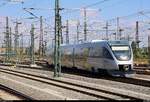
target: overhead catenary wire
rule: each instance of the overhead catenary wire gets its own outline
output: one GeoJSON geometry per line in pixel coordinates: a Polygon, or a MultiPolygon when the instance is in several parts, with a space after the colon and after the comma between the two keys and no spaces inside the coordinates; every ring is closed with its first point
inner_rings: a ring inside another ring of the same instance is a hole
{"type": "MultiPolygon", "coordinates": [[[[40,18],[30,11],[28,10],[40,10],[40,9],[43,9],[44,10],[43,8],[29,8],[27,9],[27,8],[23,8],[25,11],[28,12],[30,15],[32,15],[33,17],[38,18],[39,20],[36,21],[36,22],[39,22],[40,21],[40,18]]],[[[90,4],[84,7],[84,8],[89,8],[89,7],[92,7],[106,2],[111,0],[102,0],[102,1],[98,1],[98,2],[92,4],[90,4]]],[[[61,14],[72,13],[72,12],[75,12],[78,11],[79,9],[74,9],[69,12],[65,12],[61,14]]],[[[43,23],[47,24],[48,26],[53,27],[49,24],[47,22],[44,21],[43,23]]],[[[52,10],[52,9],[49,9],[49,10],[52,10]]],[[[46,10],[46,9],[45,9],[46,10]]]]}
{"type": "Polygon", "coordinates": [[[8,2],[3,2],[5,3],[0,4],[0,7],[2,7],[6,5],[7,3],[8,2]]]}
{"type": "MultiPolygon", "coordinates": [[[[144,15],[140,14],[140,12],[137,12],[137,14],[133,14],[132,16],[132,14],[130,15],[119,17],[122,19],[128,18],[127,19],[131,17],[135,17],[140,15],[145,16],[145,12],[144,15]]],[[[91,5],[92,7],[98,5],[100,4],[96,4],[96,2],[94,6],[94,4],[95,3],[92,4],[91,5]]],[[[105,2],[110,0],[103,0],[105,2]]],[[[46,24],[50,25],[51,24],[49,24],[45,21],[46,24]]],[[[39,10],[42,9],[41,7],[39,10]]],[[[116,19],[117,18],[113,19],[116,20],[116,19]]],[[[36,21],[39,22],[39,21],[40,20],[36,21]]],[[[90,5],[86,5],[89,6],[90,6],[90,5]]],[[[99,2],[100,2],[100,1],[99,0],[99,2]]],[[[102,2],[102,1],[101,0],[101,2],[102,2]]],[[[43,10],[44,10],[44,9],[43,8],[43,10]]],[[[68,8],[68,10],[69,10],[69,9],[68,8]]],[[[66,13],[67,13],[67,12],[66,11],[66,13]]],[[[63,13],[62,12],[62,14],[63,14],[63,13]]],[[[51,26],[51,27],[52,27],[53,26],[51,26]]]]}
{"type": "MultiPolygon", "coordinates": [[[[99,1],[95,3],[87,5],[83,7],[80,8],[86,8],[86,9],[94,6],[99,5],[106,2],[110,1],[112,0],[101,0],[103,1],[99,1]]],[[[66,12],[63,13],[61,14],[72,13],[79,11],[79,9],[73,9],[73,10],[66,12]]]]}

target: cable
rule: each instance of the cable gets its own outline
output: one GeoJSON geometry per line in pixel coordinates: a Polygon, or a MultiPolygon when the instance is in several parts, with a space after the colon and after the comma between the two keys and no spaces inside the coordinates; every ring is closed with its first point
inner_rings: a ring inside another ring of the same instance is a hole
{"type": "Polygon", "coordinates": [[[26,9],[22,9],[24,10],[30,14],[31,15],[35,17],[36,18],[40,18],[38,17],[34,14],[26,9]]]}
{"type": "Polygon", "coordinates": [[[149,13],[150,13],[150,12],[147,12],[143,13],[145,12],[140,12],[140,14],[148,18],[149,20],[150,18],[150,17],[145,14],[149,13]]]}
{"type": "MultiPolygon", "coordinates": [[[[98,2],[85,6],[85,8],[87,8],[101,4],[105,2],[109,1],[111,0],[103,0],[98,2]]],[[[24,8],[25,11],[29,13],[36,18],[40,18],[38,17],[31,12],[24,8]]],[[[62,13],[62,14],[71,13],[78,11],[80,9],[76,9],[72,10],[69,12],[62,13]]],[[[33,10],[38,9],[36,8],[30,8],[28,9],[33,10]]],[[[50,26],[52,25],[49,25],[46,21],[45,23],[50,26]]],[[[53,15],[53,17],[54,17],[54,16],[53,15]]]]}
{"type": "MultiPolygon", "coordinates": [[[[88,5],[81,8],[87,8],[91,7],[104,3],[108,1],[112,1],[110,0],[104,0],[91,4],[88,5]]],[[[72,11],[61,13],[64,14],[69,13],[73,13],[79,11],[79,9],[73,9],[75,10],[70,10],[72,11]]]]}
{"type": "MultiPolygon", "coordinates": [[[[137,16],[141,16],[139,15],[147,16],[144,14],[146,14],[150,13],[149,9],[148,11],[144,12],[145,11],[139,11],[125,16],[120,16],[119,19],[122,19],[125,18],[123,19],[132,17],[137,16]]],[[[113,19],[105,20],[106,21],[116,21],[117,18],[111,18],[113,19]]]]}
{"type": "Polygon", "coordinates": [[[6,6],[4,5],[8,4],[8,2],[4,3],[3,2],[0,6],[1,7],[6,6]]]}
{"type": "Polygon", "coordinates": [[[100,1],[86,6],[84,7],[87,8],[92,7],[106,2],[111,0],[102,0],[104,1],[100,1]]]}

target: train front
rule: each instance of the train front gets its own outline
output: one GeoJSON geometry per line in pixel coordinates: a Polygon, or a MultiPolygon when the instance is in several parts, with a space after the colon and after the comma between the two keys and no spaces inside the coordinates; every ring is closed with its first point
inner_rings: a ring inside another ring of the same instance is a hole
{"type": "Polygon", "coordinates": [[[111,49],[114,56],[115,61],[117,66],[117,70],[119,71],[115,72],[117,71],[111,72],[112,75],[117,76],[130,77],[134,75],[135,73],[133,70],[133,54],[131,44],[127,41],[123,41],[119,40],[121,41],[110,41],[109,44],[111,49]]]}

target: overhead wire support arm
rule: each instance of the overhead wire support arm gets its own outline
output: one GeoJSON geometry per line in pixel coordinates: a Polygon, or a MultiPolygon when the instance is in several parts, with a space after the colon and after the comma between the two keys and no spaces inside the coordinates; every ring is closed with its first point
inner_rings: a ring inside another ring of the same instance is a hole
{"type": "Polygon", "coordinates": [[[22,9],[27,12],[28,12],[28,13],[36,18],[40,18],[34,14],[30,11],[25,8],[22,9]]]}

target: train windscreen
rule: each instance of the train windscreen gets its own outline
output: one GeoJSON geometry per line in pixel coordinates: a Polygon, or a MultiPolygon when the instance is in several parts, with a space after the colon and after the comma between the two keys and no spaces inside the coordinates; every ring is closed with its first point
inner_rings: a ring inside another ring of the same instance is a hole
{"type": "Polygon", "coordinates": [[[127,61],[131,59],[131,49],[129,45],[129,43],[124,41],[125,42],[120,42],[120,44],[118,40],[117,42],[109,42],[111,48],[116,58],[121,61],[127,61]]]}
{"type": "Polygon", "coordinates": [[[131,59],[131,54],[130,47],[128,46],[111,46],[113,52],[116,58],[121,61],[127,61],[131,59]]]}

